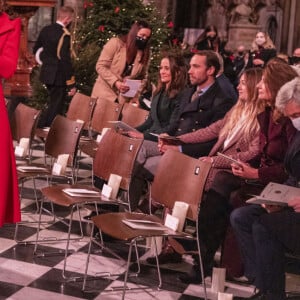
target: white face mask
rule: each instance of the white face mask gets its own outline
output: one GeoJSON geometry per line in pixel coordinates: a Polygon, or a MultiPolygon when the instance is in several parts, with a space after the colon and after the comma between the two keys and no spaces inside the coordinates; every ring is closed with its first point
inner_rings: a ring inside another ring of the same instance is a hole
{"type": "Polygon", "coordinates": [[[300,117],[295,118],[291,119],[293,125],[299,132],[300,130],[300,117]]]}
{"type": "Polygon", "coordinates": [[[262,46],[266,41],[267,40],[263,37],[257,37],[256,40],[256,44],[260,46],[262,46]]]}

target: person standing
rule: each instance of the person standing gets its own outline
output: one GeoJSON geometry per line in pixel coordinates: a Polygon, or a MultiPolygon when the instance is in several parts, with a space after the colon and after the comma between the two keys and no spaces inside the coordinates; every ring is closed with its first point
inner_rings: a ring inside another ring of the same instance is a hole
{"type": "Polygon", "coordinates": [[[257,67],[264,67],[269,60],[275,57],[276,57],[276,48],[268,34],[264,32],[258,31],[255,37],[255,38],[252,43],[248,61],[246,68],[257,67]]]}
{"type": "Polygon", "coordinates": [[[0,162],[0,227],[5,223],[14,223],[20,221],[20,206],[18,186],[15,159],[13,150],[12,141],[7,112],[5,105],[2,83],[3,79],[11,77],[15,71],[17,66],[18,55],[20,39],[21,22],[20,19],[10,20],[7,14],[4,13],[5,1],[0,0],[0,83],[0,109],[1,135],[0,162]]]}
{"type": "Polygon", "coordinates": [[[37,41],[33,49],[35,55],[39,49],[43,48],[40,54],[40,59],[42,63],[40,77],[41,82],[46,85],[49,94],[48,105],[47,109],[43,112],[38,127],[49,127],[57,114],[62,114],[66,95],[72,96],[76,93],[75,82],[71,59],[71,38],[70,33],[67,28],[74,18],[74,9],[68,6],[59,7],[56,23],[47,26],[42,29],[40,33],[37,41]]]}
{"type": "MultiPolygon", "coordinates": [[[[148,23],[144,21],[135,21],[127,34],[112,38],[105,44],[96,64],[96,69],[98,76],[94,85],[91,96],[94,98],[105,99],[115,102],[123,103],[131,100],[130,98],[119,95],[129,91],[129,87],[126,83],[126,78],[131,79],[142,80],[142,84],[138,92],[141,92],[146,84],[150,54],[150,46],[148,42],[151,36],[152,31],[148,23]]],[[[134,98],[139,97],[136,94],[134,98]]]]}

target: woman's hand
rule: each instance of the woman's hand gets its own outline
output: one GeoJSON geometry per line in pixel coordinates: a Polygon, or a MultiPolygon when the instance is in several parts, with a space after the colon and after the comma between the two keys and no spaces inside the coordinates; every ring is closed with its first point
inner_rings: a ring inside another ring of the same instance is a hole
{"type": "Polygon", "coordinates": [[[124,93],[128,92],[130,88],[123,82],[118,80],[118,81],[115,82],[115,86],[120,93],[124,93]]]}
{"type": "Polygon", "coordinates": [[[231,164],[233,174],[236,176],[238,176],[245,179],[257,179],[259,178],[258,173],[258,169],[252,167],[248,164],[239,161],[239,165],[235,163],[231,164]]]}
{"type": "Polygon", "coordinates": [[[141,132],[133,131],[129,131],[128,130],[127,135],[132,138],[143,139],[144,137],[142,133],[141,132]]]}
{"type": "Polygon", "coordinates": [[[204,162],[208,162],[212,164],[214,161],[213,157],[203,156],[204,157],[200,157],[199,160],[204,162]]]}
{"type": "Polygon", "coordinates": [[[288,202],[288,206],[292,207],[294,210],[294,211],[299,213],[300,211],[300,196],[296,196],[298,197],[294,197],[288,202]]]}

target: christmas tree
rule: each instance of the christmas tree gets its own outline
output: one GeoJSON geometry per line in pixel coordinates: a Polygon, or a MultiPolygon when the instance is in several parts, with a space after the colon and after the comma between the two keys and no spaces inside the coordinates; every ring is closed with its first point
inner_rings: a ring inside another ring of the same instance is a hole
{"type": "Polygon", "coordinates": [[[94,83],[97,75],[95,69],[96,62],[105,43],[112,37],[121,34],[126,34],[129,30],[133,22],[137,20],[145,20],[150,24],[153,30],[151,40],[151,60],[149,72],[151,81],[156,79],[159,62],[160,52],[163,47],[170,47],[172,43],[171,39],[173,24],[160,14],[152,3],[144,5],[141,0],[94,0],[90,1],[86,0],[84,3],[85,17],[79,24],[78,29],[75,27],[75,48],[78,56],[74,63],[75,68],[76,80],[78,89],[83,93],[90,95],[94,83]]]}
{"type": "MultiPolygon", "coordinates": [[[[169,21],[167,16],[162,16],[152,3],[144,5],[141,0],[86,0],[83,2],[84,16],[77,17],[72,31],[74,47],[77,56],[73,63],[75,71],[76,83],[78,90],[86,95],[90,95],[92,88],[97,76],[95,68],[97,60],[105,43],[112,37],[121,34],[126,34],[135,20],[145,20],[152,26],[151,49],[151,60],[149,70],[149,77],[152,82],[156,82],[161,51],[164,49],[176,48],[177,44],[177,39],[172,39],[173,23],[169,21]]],[[[39,68],[32,73],[33,95],[30,100],[31,106],[41,109],[45,104],[47,100],[47,91],[45,86],[40,83],[39,78],[39,68]]]]}

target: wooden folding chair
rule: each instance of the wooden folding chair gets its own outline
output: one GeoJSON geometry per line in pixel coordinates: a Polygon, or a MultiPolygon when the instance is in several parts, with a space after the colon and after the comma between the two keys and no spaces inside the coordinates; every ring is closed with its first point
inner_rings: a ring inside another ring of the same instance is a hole
{"type": "MultiPolygon", "coordinates": [[[[101,203],[110,204],[115,204],[124,205],[130,207],[129,188],[135,160],[142,143],[142,139],[135,139],[119,134],[112,130],[111,129],[103,138],[100,143],[95,157],[93,166],[95,175],[107,182],[111,174],[116,174],[122,177],[120,188],[126,195],[126,202],[119,199],[108,199],[101,195],[101,191],[93,186],[83,185],[58,185],[46,187],[41,190],[43,196],[40,209],[40,221],[44,201],[49,201],[54,204],[70,209],[70,220],[68,226],[67,245],[66,245],[64,266],[63,271],[63,277],[66,278],[65,271],[67,260],[67,256],[69,249],[69,244],[72,225],[74,212],[78,210],[80,223],[81,221],[81,217],[79,208],[88,204],[95,205],[95,210],[98,212],[97,204],[101,203]],[[71,196],[65,193],[66,189],[83,189],[98,192],[98,194],[94,195],[82,194],[78,196],[71,196]]],[[[40,224],[38,227],[36,239],[39,240],[40,224]]],[[[38,242],[36,242],[34,251],[37,255],[38,242]]]]}
{"type": "MultiPolygon", "coordinates": [[[[79,140],[83,127],[83,123],[79,123],[76,121],[70,120],[62,116],[58,115],[54,120],[51,126],[45,142],[45,158],[46,156],[45,164],[38,163],[32,163],[29,165],[22,165],[17,168],[18,179],[21,186],[21,200],[24,182],[31,179],[33,180],[33,184],[36,204],[38,209],[38,201],[36,189],[35,179],[39,177],[46,177],[48,182],[53,180],[53,178],[58,176],[52,174],[52,170],[53,164],[60,154],[68,154],[69,157],[67,165],[68,169],[65,174],[60,175],[59,177],[63,177],[74,183],[76,179],[75,176],[75,169],[77,156],[77,152],[79,140]]],[[[17,237],[18,233],[18,226],[22,223],[17,223],[15,231],[15,241],[20,242],[17,237]]]]}
{"type": "MultiPolygon", "coordinates": [[[[155,175],[151,190],[151,199],[169,209],[173,208],[175,201],[181,201],[186,202],[189,206],[187,214],[187,218],[192,220],[198,223],[198,212],[206,179],[211,166],[210,164],[187,156],[179,152],[168,150],[162,157],[155,175]]],[[[142,238],[155,237],[159,236],[189,239],[194,239],[193,235],[183,232],[177,232],[167,228],[159,230],[145,229],[133,229],[125,224],[123,220],[141,220],[163,224],[163,220],[157,216],[125,212],[109,213],[96,216],[92,218],[93,224],[98,228],[100,232],[126,243],[130,243],[127,261],[127,268],[125,275],[124,286],[122,287],[124,300],[126,291],[132,252],[132,247],[135,246],[136,242],[142,238]]],[[[99,245],[103,250],[107,249],[104,245],[94,240],[91,236],[83,285],[85,291],[91,246],[93,242],[99,245]]],[[[155,249],[156,253],[157,267],[159,282],[159,287],[161,287],[162,283],[157,253],[157,249],[155,249]]],[[[202,276],[203,274],[203,269],[199,243],[199,239],[197,237],[198,252],[202,276]]],[[[139,269],[139,261],[137,258],[138,267],[139,269]]]]}
{"type": "Polygon", "coordinates": [[[98,144],[94,138],[94,136],[102,133],[103,128],[111,128],[109,121],[117,121],[121,115],[122,105],[117,103],[102,99],[97,99],[97,101],[93,113],[90,125],[89,132],[89,139],[84,138],[80,142],[80,150],[85,153],[89,155],[90,157],[94,157],[98,147],[98,144]]]}
{"type": "Polygon", "coordinates": [[[30,162],[32,153],[32,144],[34,137],[35,130],[38,122],[41,111],[34,108],[28,106],[22,103],[19,103],[14,112],[12,116],[11,123],[11,128],[13,140],[20,142],[20,138],[29,138],[29,149],[28,158],[30,162]]]}
{"type": "Polygon", "coordinates": [[[121,118],[120,120],[129,125],[132,127],[136,127],[142,124],[147,118],[149,114],[149,111],[145,110],[133,105],[130,103],[124,103],[121,114],[121,118]]]}
{"type": "Polygon", "coordinates": [[[97,99],[91,97],[78,92],[72,97],[72,99],[67,110],[66,115],[66,117],[71,120],[82,120],[84,123],[84,129],[87,130],[89,129],[94,108],[95,108],[96,102],[97,99]]]}

